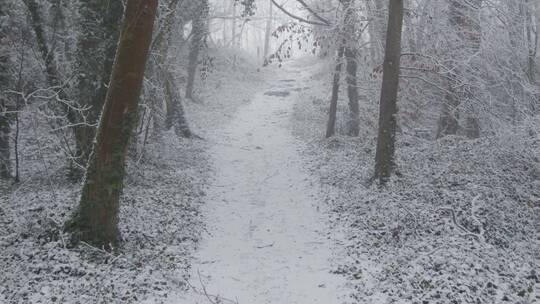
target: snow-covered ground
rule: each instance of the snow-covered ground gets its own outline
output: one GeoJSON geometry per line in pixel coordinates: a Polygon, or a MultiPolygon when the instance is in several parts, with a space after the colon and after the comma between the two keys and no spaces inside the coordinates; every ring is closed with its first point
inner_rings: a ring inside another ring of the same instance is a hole
{"type": "MultiPolygon", "coordinates": [[[[331,72],[311,58],[303,58],[284,64],[284,68],[270,67],[258,70],[254,64],[243,60],[233,67],[223,59],[198,94],[198,103],[186,103],[186,111],[194,132],[203,139],[181,141],[169,133],[149,144],[143,161],[131,160],[121,211],[123,246],[114,255],[86,245],[68,249],[61,226],[75,205],[80,186],[67,183],[61,168],[62,157],[39,158],[39,152],[54,156],[32,133],[22,140],[34,159],[23,159],[25,181],[16,187],[1,188],[0,208],[0,303],[104,303],[237,304],[452,303],[536,303],[540,301],[540,140],[528,129],[510,131],[511,136],[492,136],[473,141],[453,136],[435,142],[406,134],[399,134],[397,160],[401,175],[383,189],[369,183],[373,167],[376,112],[372,103],[362,103],[362,134],[358,139],[339,135],[332,139],[323,139],[331,72]]],[[[347,99],[340,98],[338,131],[342,131],[347,99]]],[[[532,122],[530,127],[533,131],[540,123],[532,122]]]]}
{"type": "Polygon", "coordinates": [[[314,60],[304,59],[298,63],[311,72],[301,82],[310,88],[297,95],[293,120],[294,134],[308,144],[303,156],[310,161],[310,172],[318,177],[323,188],[333,228],[344,230],[346,254],[338,271],[345,275],[353,286],[354,303],[378,304],[399,303],[469,303],[473,304],[510,303],[540,303],[540,154],[539,121],[495,135],[472,141],[456,135],[437,140],[428,140],[404,129],[398,135],[396,160],[400,174],[382,189],[370,181],[373,175],[376,142],[377,104],[374,100],[361,102],[361,134],[357,139],[343,135],[346,131],[343,125],[347,116],[347,94],[342,90],[338,110],[338,135],[330,139],[323,139],[331,75],[328,68],[314,60]]]}
{"type": "Polygon", "coordinates": [[[344,277],[332,273],[333,241],[330,237],[325,215],[318,211],[322,204],[317,183],[305,172],[303,162],[298,152],[299,142],[292,136],[289,123],[295,98],[292,94],[300,84],[294,81],[300,70],[277,70],[265,85],[261,86],[257,95],[247,104],[242,107],[231,122],[211,136],[212,146],[209,153],[213,159],[215,175],[209,187],[206,204],[203,208],[208,232],[204,237],[192,267],[189,293],[171,299],[171,303],[193,304],[214,303],[228,303],[251,304],[255,303],[282,304],[340,304],[344,302],[349,292],[346,287],[344,277]]]}
{"type": "Polygon", "coordinates": [[[231,50],[221,50],[216,56],[215,68],[198,92],[200,103],[185,102],[187,116],[195,133],[204,139],[185,140],[177,138],[173,132],[165,132],[159,136],[152,134],[145,147],[144,157],[130,158],[120,213],[120,227],[123,239],[122,247],[112,254],[84,244],[75,248],[68,247],[68,237],[62,230],[63,224],[77,204],[81,184],[73,184],[66,179],[64,156],[53,143],[55,139],[46,128],[31,128],[41,117],[32,115],[32,111],[25,112],[21,119],[23,129],[33,131],[21,133],[21,183],[16,185],[0,182],[0,303],[138,303],[149,298],[161,303],[172,291],[186,288],[192,254],[198,244],[204,225],[200,210],[205,200],[205,193],[212,170],[208,150],[211,145],[207,136],[231,119],[238,108],[249,100],[260,83],[264,73],[258,72],[255,64],[242,54],[231,50]],[[237,63],[233,68],[229,60],[233,54],[237,56],[237,63]]]}

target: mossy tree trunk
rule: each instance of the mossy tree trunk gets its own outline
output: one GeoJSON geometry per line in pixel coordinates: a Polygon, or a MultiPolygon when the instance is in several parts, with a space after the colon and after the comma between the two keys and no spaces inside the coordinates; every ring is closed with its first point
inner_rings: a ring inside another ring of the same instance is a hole
{"type": "Polygon", "coordinates": [[[108,249],[114,248],[118,243],[120,238],[118,226],[119,201],[122,190],[125,170],[125,163],[129,140],[137,122],[138,102],[143,82],[144,73],[151,41],[158,0],[127,0],[126,13],[110,82],[93,149],[85,179],[78,208],[70,221],[66,224],[66,229],[71,232],[75,242],[84,241],[96,246],[108,249]]]}
{"type": "Polygon", "coordinates": [[[376,155],[375,174],[375,178],[378,178],[381,185],[386,183],[395,169],[395,162],[394,158],[395,150],[395,138],[396,134],[398,110],[397,105],[399,86],[401,47],[401,41],[403,21],[404,7],[403,0],[389,0],[389,9],[388,28],[386,36],[385,57],[383,65],[383,81],[381,91],[378,136],[376,155]]]}

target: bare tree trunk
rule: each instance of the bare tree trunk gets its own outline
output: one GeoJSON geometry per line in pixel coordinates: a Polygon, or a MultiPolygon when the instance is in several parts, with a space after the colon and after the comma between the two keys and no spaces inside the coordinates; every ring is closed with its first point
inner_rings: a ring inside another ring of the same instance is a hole
{"type": "Polygon", "coordinates": [[[96,139],[86,175],[78,208],[66,228],[73,233],[73,242],[84,241],[99,247],[110,249],[117,245],[120,239],[118,224],[119,201],[122,190],[125,171],[125,162],[130,136],[137,122],[138,101],[143,82],[144,73],[152,36],[153,27],[158,1],[154,0],[127,0],[126,14],[107,95],[97,133],[96,139]]]}
{"type": "Polygon", "coordinates": [[[3,100],[0,100],[0,178],[6,179],[11,177],[10,141],[11,125],[8,112],[7,101],[3,100]]]}
{"type": "MultiPolygon", "coordinates": [[[[35,0],[23,0],[28,10],[31,25],[35,35],[39,53],[41,56],[45,66],[45,76],[48,84],[57,95],[57,101],[48,103],[47,106],[56,116],[51,122],[54,128],[58,128],[65,125],[64,118],[71,125],[77,125],[80,121],[80,116],[78,111],[73,106],[69,105],[70,101],[63,85],[56,61],[53,47],[49,48],[44,29],[45,24],[40,14],[40,8],[35,0]]],[[[71,150],[66,140],[65,144],[69,151],[70,156],[69,165],[71,169],[75,164],[71,159],[77,156],[71,150]]],[[[73,128],[70,128],[69,135],[75,137],[73,128]]],[[[79,143],[76,139],[74,144],[78,145],[79,143]]],[[[75,150],[81,150],[77,146],[75,150]]],[[[54,46],[54,42],[50,44],[54,46]]]]}
{"type": "Polygon", "coordinates": [[[535,21],[534,8],[530,1],[531,0],[525,0],[526,8],[525,16],[526,20],[526,32],[528,49],[527,70],[527,75],[529,80],[533,85],[536,81],[536,55],[538,44],[537,38],[536,38],[534,25],[535,21]]]}
{"type": "MultiPolygon", "coordinates": [[[[8,104],[8,100],[3,93],[0,97],[0,178],[9,178],[11,174],[10,169],[11,160],[10,159],[10,140],[11,126],[8,111],[9,109],[8,104]]],[[[9,82],[8,67],[8,48],[4,45],[0,45],[0,92],[6,89],[9,82]]],[[[7,9],[3,1],[0,5],[0,20],[4,18],[7,14],[7,9]]],[[[7,33],[4,26],[0,30],[0,41],[3,41],[7,33]]]]}
{"type": "Polygon", "coordinates": [[[455,91],[451,82],[448,89],[449,91],[446,95],[446,101],[443,105],[442,114],[439,121],[437,133],[437,138],[443,137],[447,135],[454,135],[458,133],[459,127],[459,100],[456,98],[455,91]]]}
{"type": "Polygon", "coordinates": [[[379,51],[378,50],[378,43],[376,42],[377,32],[376,26],[374,20],[375,17],[374,8],[370,1],[366,1],[367,8],[366,13],[373,21],[369,23],[368,28],[370,47],[369,45],[370,57],[373,65],[376,65],[379,51]]]}
{"type": "MultiPolygon", "coordinates": [[[[62,87],[61,78],[58,69],[53,50],[48,47],[44,29],[44,23],[40,14],[40,9],[36,1],[37,0],[23,0],[28,9],[30,16],[31,23],[38,45],[38,50],[45,64],[45,74],[48,84],[55,88],[59,98],[64,101],[69,100],[67,95],[62,87]]],[[[53,106],[53,111],[56,113],[66,117],[71,124],[76,124],[78,119],[76,112],[71,109],[64,103],[60,103],[59,107],[53,106]]]]}
{"type": "Polygon", "coordinates": [[[209,5],[208,0],[202,0],[196,10],[195,17],[192,22],[192,33],[189,57],[188,72],[188,76],[186,88],[186,95],[185,95],[187,99],[193,99],[193,93],[195,80],[199,57],[200,52],[204,46],[205,42],[205,38],[207,34],[207,23],[209,11],[209,5]]]}
{"type": "MultiPolygon", "coordinates": [[[[11,125],[10,118],[8,112],[9,110],[8,105],[8,101],[3,98],[0,101],[0,178],[6,179],[11,177],[11,157],[10,141],[11,125]]],[[[0,68],[1,69],[5,66],[3,62],[1,62],[3,60],[0,56],[0,68]]],[[[5,79],[0,78],[0,83],[4,83],[5,79]]]]}
{"type": "MultiPolygon", "coordinates": [[[[0,97],[0,178],[6,179],[11,177],[11,150],[10,143],[11,125],[11,121],[9,113],[10,108],[8,104],[9,100],[3,97],[0,97]]],[[[7,56],[0,55],[0,92],[4,89],[3,85],[8,83],[7,72],[7,56]]],[[[1,41],[1,35],[0,38],[1,41]]]]}
{"type": "MultiPolygon", "coordinates": [[[[470,33],[465,35],[465,39],[470,49],[470,55],[471,57],[480,51],[482,36],[481,19],[479,15],[483,0],[472,0],[468,2],[469,12],[469,18],[466,30],[470,33]]],[[[469,102],[467,109],[466,126],[466,136],[470,138],[480,138],[481,128],[478,116],[478,108],[471,102],[474,94],[473,90],[470,86],[467,91],[467,99],[469,102]]],[[[468,83],[472,83],[472,81],[467,81],[468,83]]]]}
{"type": "MultiPolygon", "coordinates": [[[[458,111],[464,100],[468,100],[465,122],[465,134],[471,138],[476,138],[480,136],[480,125],[475,108],[471,101],[473,93],[469,83],[466,68],[456,64],[451,70],[455,71],[450,75],[449,88],[450,93],[446,95],[446,101],[443,105],[442,114],[439,123],[437,134],[438,137],[457,134],[459,130],[459,115],[458,111]],[[463,87],[459,91],[457,87],[463,87]]],[[[461,0],[453,0],[450,2],[449,23],[452,29],[456,31],[458,37],[462,43],[461,48],[464,56],[471,57],[480,50],[481,38],[481,32],[480,21],[478,17],[478,12],[483,0],[473,0],[466,4],[461,2],[461,0]]]]}
{"type": "Polygon", "coordinates": [[[348,85],[349,113],[348,128],[349,136],[359,136],[359,97],[357,85],[357,72],[358,68],[357,57],[357,47],[356,49],[357,40],[356,33],[357,21],[355,17],[355,12],[353,11],[354,5],[354,0],[341,0],[345,11],[345,16],[344,20],[345,24],[345,31],[347,42],[344,52],[347,64],[346,69],[346,81],[348,85]]]}
{"type": "Polygon", "coordinates": [[[232,6],[233,13],[232,18],[233,16],[232,23],[232,30],[231,45],[234,47],[238,46],[237,45],[237,38],[236,40],[237,33],[236,35],[237,27],[237,4],[236,0],[231,0],[233,1],[232,6]]]}
{"type": "Polygon", "coordinates": [[[270,50],[270,40],[272,28],[273,18],[273,3],[269,0],[269,5],[268,18],[266,21],[265,35],[264,42],[264,51],[263,55],[265,59],[268,57],[270,50]]]}
{"type": "Polygon", "coordinates": [[[175,130],[176,135],[185,138],[191,138],[193,135],[190,128],[185,115],[185,111],[182,102],[179,97],[177,88],[174,84],[172,75],[165,73],[164,81],[166,101],[167,107],[166,128],[170,129],[173,125],[175,130]]]}
{"type": "Polygon", "coordinates": [[[326,133],[326,139],[335,135],[335,128],[337,112],[337,107],[339,95],[341,72],[343,63],[343,59],[345,48],[346,41],[344,39],[340,47],[339,46],[338,52],[334,74],[333,81],[331,101],[330,100],[329,116],[326,133]]]}
{"type": "Polygon", "coordinates": [[[384,185],[388,180],[395,169],[395,162],[394,158],[395,150],[395,139],[398,113],[397,102],[399,87],[400,62],[401,52],[401,41],[404,9],[403,0],[389,0],[389,10],[388,29],[386,37],[385,58],[383,66],[383,81],[381,91],[379,124],[375,170],[375,177],[379,179],[380,184],[384,185]]]}
{"type": "MultiPolygon", "coordinates": [[[[536,64],[536,58],[538,55],[538,49],[540,46],[540,1],[536,1],[535,8],[535,31],[536,35],[535,40],[534,54],[535,66],[536,64]]],[[[537,93],[534,100],[532,102],[531,108],[533,113],[537,113],[538,109],[538,105],[540,105],[540,78],[539,80],[537,76],[536,81],[537,93]]],[[[538,73],[538,67],[536,67],[534,73],[538,73]]]]}
{"type": "Polygon", "coordinates": [[[349,112],[348,132],[350,136],[359,136],[359,124],[360,120],[359,115],[359,96],[357,84],[357,71],[358,67],[357,58],[356,52],[350,48],[346,48],[345,52],[345,56],[347,61],[347,72],[346,79],[348,86],[349,112]]]}
{"type": "Polygon", "coordinates": [[[384,21],[386,14],[383,0],[368,0],[368,4],[370,7],[370,17],[372,20],[370,23],[370,33],[371,53],[373,57],[373,61],[378,65],[382,59],[384,48],[385,35],[384,26],[384,21]]]}
{"type": "MultiPolygon", "coordinates": [[[[119,29],[123,15],[124,6],[121,0],[112,0],[104,2],[99,0],[82,1],[78,9],[81,16],[81,36],[78,41],[77,64],[78,74],[78,103],[81,108],[88,109],[84,114],[85,124],[79,125],[75,128],[75,136],[78,144],[76,153],[79,158],[80,167],[86,167],[91,150],[93,141],[95,137],[96,125],[102,110],[105,99],[118,41],[119,29]]],[[[73,172],[73,177],[77,179],[84,173],[79,170],[73,172]]]]}
{"type": "Polygon", "coordinates": [[[173,26],[175,24],[176,12],[179,0],[172,0],[169,4],[169,14],[164,22],[164,26],[157,39],[158,51],[159,52],[157,62],[158,66],[159,76],[163,86],[166,108],[166,113],[165,128],[169,129],[174,126],[176,134],[181,137],[190,138],[192,134],[186,119],[185,116],[185,112],[179,95],[179,91],[174,83],[175,81],[173,76],[169,70],[169,47],[173,26]]]}
{"type": "MultiPolygon", "coordinates": [[[[227,30],[228,32],[227,26],[228,20],[225,18],[223,18],[222,23],[222,38],[223,42],[222,44],[224,47],[228,45],[227,38],[227,30]]],[[[228,13],[227,2],[225,1],[223,1],[223,11],[226,13],[228,13]]]]}

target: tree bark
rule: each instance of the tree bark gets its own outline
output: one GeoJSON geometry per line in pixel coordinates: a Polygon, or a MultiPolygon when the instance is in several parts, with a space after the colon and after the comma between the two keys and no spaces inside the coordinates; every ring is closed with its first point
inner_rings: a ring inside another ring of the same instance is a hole
{"type": "Polygon", "coordinates": [[[346,79],[348,86],[349,111],[348,132],[350,136],[355,136],[355,137],[359,135],[359,126],[360,120],[359,116],[360,112],[359,107],[359,96],[357,84],[357,71],[358,67],[357,58],[357,54],[354,50],[350,48],[346,48],[345,52],[345,56],[347,61],[347,66],[346,68],[347,72],[346,79]]]}
{"type": "Polygon", "coordinates": [[[187,99],[193,99],[193,94],[194,86],[200,51],[201,51],[205,43],[205,39],[207,32],[206,24],[208,19],[209,9],[209,5],[208,0],[202,0],[195,12],[195,17],[192,22],[192,35],[189,56],[188,71],[188,75],[186,89],[186,95],[185,95],[187,99]]]}
{"type": "MultiPolygon", "coordinates": [[[[79,125],[74,129],[77,142],[76,153],[79,158],[79,167],[86,167],[94,138],[95,138],[96,126],[103,107],[117,46],[120,26],[123,15],[123,4],[121,0],[104,1],[100,0],[89,0],[80,2],[79,11],[81,18],[81,35],[78,42],[78,50],[76,63],[78,70],[78,81],[77,88],[78,94],[77,103],[81,109],[89,109],[84,112],[84,124],[79,125]]],[[[79,170],[72,172],[76,179],[84,173],[79,170]]]]}
{"type": "Polygon", "coordinates": [[[403,0],[389,0],[389,8],[388,29],[386,37],[385,57],[383,67],[383,80],[381,92],[378,135],[375,170],[375,178],[378,178],[381,185],[386,183],[395,169],[395,162],[394,158],[395,150],[395,139],[398,113],[397,102],[399,87],[400,62],[401,52],[401,41],[403,22],[403,15],[404,9],[403,0]]]}
{"type": "Polygon", "coordinates": [[[144,73],[152,36],[153,25],[156,14],[158,0],[128,0],[125,17],[113,69],[109,87],[91,156],[78,208],[71,219],[67,224],[66,229],[72,232],[73,242],[84,241],[99,247],[111,249],[117,245],[120,239],[118,224],[119,201],[122,190],[125,171],[125,161],[131,134],[137,123],[138,101],[143,82],[144,73]]]}
{"type": "Polygon", "coordinates": [[[343,59],[345,48],[346,41],[344,39],[339,47],[338,52],[334,74],[333,81],[331,101],[330,100],[329,116],[326,133],[326,138],[329,138],[335,135],[335,128],[337,112],[337,107],[339,95],[340,82],[341,78],[341,72],[343,63],[343,59]]]}

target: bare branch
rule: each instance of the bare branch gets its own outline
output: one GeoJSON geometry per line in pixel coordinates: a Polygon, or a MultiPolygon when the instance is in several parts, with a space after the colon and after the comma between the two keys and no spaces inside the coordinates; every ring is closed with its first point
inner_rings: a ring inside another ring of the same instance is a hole
{"type": "Polygon", "coordinates": [[[306,3],[304,0],[295,0],[298,2],[308,11],[315,17],[321,21],[328,26],[332,25],[331,24],[326,18],[324,18],[321,16],[310,7],[306,3]]]}
{"type": "Polygon", "coordinates": [[[325,26],[329,26],[329,24],[324,23],[320,22],[312,21],[306,19],[295,15],[286,10],[283,6],[278,4],[275,0],[271,0],[273,4],[277,7],[284,13],[290,17],[299,21],[305,23],[313,25],[325,26]]]}

